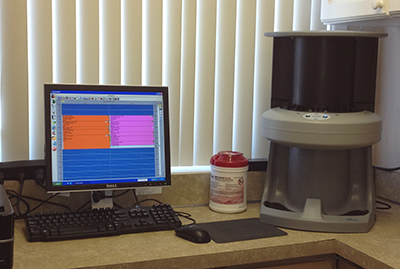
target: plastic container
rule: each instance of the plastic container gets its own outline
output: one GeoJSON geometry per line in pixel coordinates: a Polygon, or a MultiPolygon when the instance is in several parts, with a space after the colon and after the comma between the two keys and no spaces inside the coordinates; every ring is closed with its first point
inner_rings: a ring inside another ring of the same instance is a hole
{"type": "Polygon", "coordinates": [[[210,199],[209,206],[211,210],[223,213],[237,213],[245,211],[247,208],[247,181],[248,159],[244,157],[242,153],[231,151],[221,151],[210,159],[211,168],[210,189],[210,199]]]}

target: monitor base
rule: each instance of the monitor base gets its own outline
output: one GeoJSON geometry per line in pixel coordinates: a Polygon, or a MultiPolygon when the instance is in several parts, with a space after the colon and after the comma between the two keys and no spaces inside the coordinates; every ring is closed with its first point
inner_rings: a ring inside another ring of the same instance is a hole
{"type": "Polygon", "coordinates": [[[104,196],[102,195],[104,197],[100,197],[100,199],[96,199],[95,196],[96,191],[92,191],[91,194],[91,199],[92,209],[111,208],[113,208],[113,198],[108,198],[112,196],[113,191],[111,190],[105,190],[104,192],[104,196]]]}

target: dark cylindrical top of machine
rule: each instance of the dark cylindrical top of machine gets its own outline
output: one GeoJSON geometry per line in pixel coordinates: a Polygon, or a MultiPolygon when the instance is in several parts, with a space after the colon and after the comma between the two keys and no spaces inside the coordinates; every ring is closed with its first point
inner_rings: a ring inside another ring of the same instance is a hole
{"type": "Polygon", "coordinates": [[[352,106],[355,68],[356,42],[355,38],[331,37],[297,37],[293,39],[294,45],[294,77],[292,103],[304,107],[312,107],[314,106],[327,108],[329,110],[341,108],[346,109],[352,106]]]}
{"type": "MultiPolygon", "coordinates": [[[[358,32],[341,32],[322,31],[318,32],[280,32],[265,34],[274,38],[274,64],[280,65],[280,63],[275,62],[283,59],[280,68],[281,71],[286,69],[287,73],[285,76],[291,76],[284,83],[292,84],[287,86],[291,87],[290,102],[286,108],[294,110],[310,111],[348,112],[357,110],[354,105],[355,86],[357,61],[360,57],[358,49],[360,45],[359,39],[368,39],[372,41],[373,49],[377,49],[377,41],[379,36],[384,36],[386,34],[358,32]]],[[[376,52],[372,55],[364,55],[364,57],[375,57],[376,52]]],[[[273,79],[274,86],[274,79],[281,74],[274,74],[273,79]]]]}

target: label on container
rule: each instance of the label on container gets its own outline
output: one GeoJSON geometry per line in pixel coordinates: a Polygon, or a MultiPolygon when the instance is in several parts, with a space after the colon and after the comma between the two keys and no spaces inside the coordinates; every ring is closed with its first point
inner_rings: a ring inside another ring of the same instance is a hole
{"type": "Polygon", "coordinates": [[[233,204],[240,204],[244,203],[244,177],[242,176],[226,177],[214,175],[212,173],[210,184],[210,200],[215,203],[222,204],[232,205],[233,204]]]}

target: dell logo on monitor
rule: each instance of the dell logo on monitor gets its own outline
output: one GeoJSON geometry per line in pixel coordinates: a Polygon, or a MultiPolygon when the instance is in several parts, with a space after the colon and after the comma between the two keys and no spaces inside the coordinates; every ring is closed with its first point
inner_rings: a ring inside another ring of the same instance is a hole
{"type": "Polygon", "coordinates": [[[106,188],[117,188],[117,184],[106,184],[106,188]]]}

